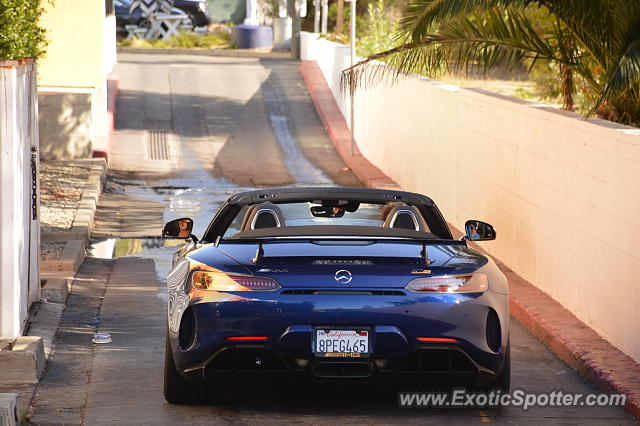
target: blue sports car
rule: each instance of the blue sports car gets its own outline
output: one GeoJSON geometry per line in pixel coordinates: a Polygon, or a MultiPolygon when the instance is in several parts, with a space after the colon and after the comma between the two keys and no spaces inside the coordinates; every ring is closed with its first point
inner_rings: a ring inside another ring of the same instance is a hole
{"type": "Polygon", "coordinates": [[[232,195],[220,208],[200,240],[192,234],[193,220],[184,217],[167,223],[162,233],[167,238],[187,238],[189,242],[175,254],[174,266],[168,277],[169,296],[164,385],[164,394],[169,403],[188,403],[226,388],[290,384],[359,382],[417,388],[450,389],[454,387],[509,390],[510,379],[508,281],[490,258],[468,246],[467,241],[495,240],[496,232],[490,224],[475,220],[466,222],[466,236],[456,241],[434,201],[423,195],[399,191],[333,187],[264,189],[232,195]]]}

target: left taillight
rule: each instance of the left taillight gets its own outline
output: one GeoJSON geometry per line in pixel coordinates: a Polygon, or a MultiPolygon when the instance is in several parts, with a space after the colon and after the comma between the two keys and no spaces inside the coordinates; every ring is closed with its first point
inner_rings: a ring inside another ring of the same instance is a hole
{"type": "Polygon", "coordinates": [[[237,275],[230,275],[222,272],[194,271],[191,280],[193,288],[216,291],[273,291],[282,287],[273,279],[264,277],[237,275]]]}

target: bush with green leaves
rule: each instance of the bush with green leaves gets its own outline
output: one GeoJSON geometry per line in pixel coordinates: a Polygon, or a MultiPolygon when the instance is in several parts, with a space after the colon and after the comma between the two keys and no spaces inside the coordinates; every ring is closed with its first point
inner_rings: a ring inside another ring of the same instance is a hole
{"type": "Polygon", "coordinates": [[[357,51],[359,55],[368,56],[394,47],[394,33],[396,25],[396,20],[391,18],[386,11],[384,0],[373,0],[367,6],[367,12],[363,34],[358,41],[357,51]]]}
{"type": "Polygon", "coordinates": [[[44,49],[46,45],[46,34],[44,29],[40,25],[39,20],[43,10],[41,6],[41,0],[0,0],[0,60],[20,59],[30,57],[39,57],[44,53],[44,49]]]}
{"type": "MultiPolygon", "coordinates": [[[[368,0],[366,3],[366,13],[358,13],[356,17],[356,27],[357,35],[356,46],[357,54],[361,56],[368,56],[391,48],[395,45],[393,36],[396,28],[397,21],[389,12],[389,8],[385,0],[368,0]]],[[[344,18],[346,24],[344,34],[329,33],[322,36],[328,40],[343,44],[350,44],[350,7],[346,7],[344,13],[344,18]]],[[[335,17],[336,2],[335,1],[329,9],[329,17],[335,17]]]]}

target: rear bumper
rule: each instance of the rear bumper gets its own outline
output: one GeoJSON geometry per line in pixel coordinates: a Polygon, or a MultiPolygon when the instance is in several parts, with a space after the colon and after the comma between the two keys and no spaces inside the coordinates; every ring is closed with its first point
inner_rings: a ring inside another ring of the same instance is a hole
{"type": "Polygon", "coordinates": [[[496,372],[491,371],[478,364],[462,348],[451,346],[433,346],[412,350],[405,356],[393,358],[374,357],[357,359],[338,359],[307,357],[301,358],[284,358],[273,346],[244,344],[223,347],[205,362],[187,367],[181,370],[184,376],[193,382],[226,387],[253,387],[290,385],[295,386],[317,384],[371,384],[400,387],[435,388],[476,387],[486,385],[495,380],[496,372]]]}
{"type": "Polygon", "coordinates": [[[187,310],[195,319],[194,336],[186,347],[180,347],[177,333],[170,335],[176,366],[189,380],[226,386],[249,386],[305,382],[382,382],[404,386],[478,386],[492,382],[503,367],[508,333],[508,296],[489,291],[479,295],[427,295],[407,294],[403,296],[333,297],[329,296],[261,294],[262,299],[251,299],[208,291],[191,302],[187,310]],[[345,359],[318,358],[312,352],[312,341],[316,326],[347,326],[366,327],[371,330],[371,355],[367,358],[345,359]],[[501,345],[495,352],[487,344],[486,327],[488,313],[494,310],[500,321],[501,345]],[[228,341],[227,336],[268,336],[268,341],[239,344],[228,341]],[[446,337],[458,339],[456,343],[447,344],[418,342],[416,337],[446,337]]]}

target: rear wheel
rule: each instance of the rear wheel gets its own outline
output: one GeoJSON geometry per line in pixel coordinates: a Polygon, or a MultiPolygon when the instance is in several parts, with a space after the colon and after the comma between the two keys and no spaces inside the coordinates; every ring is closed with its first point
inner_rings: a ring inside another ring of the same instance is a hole
{"type": "Polygon", "coordinates": [[[175,404],[185,404],[203,402],[211,400],[211,391],[203,385],[192,384],[182,377],[175,366],[173,355],[170,345],[170,339],[167,331],[166,339],[164,377],[164,396],[168,403],[175,404]]]}

